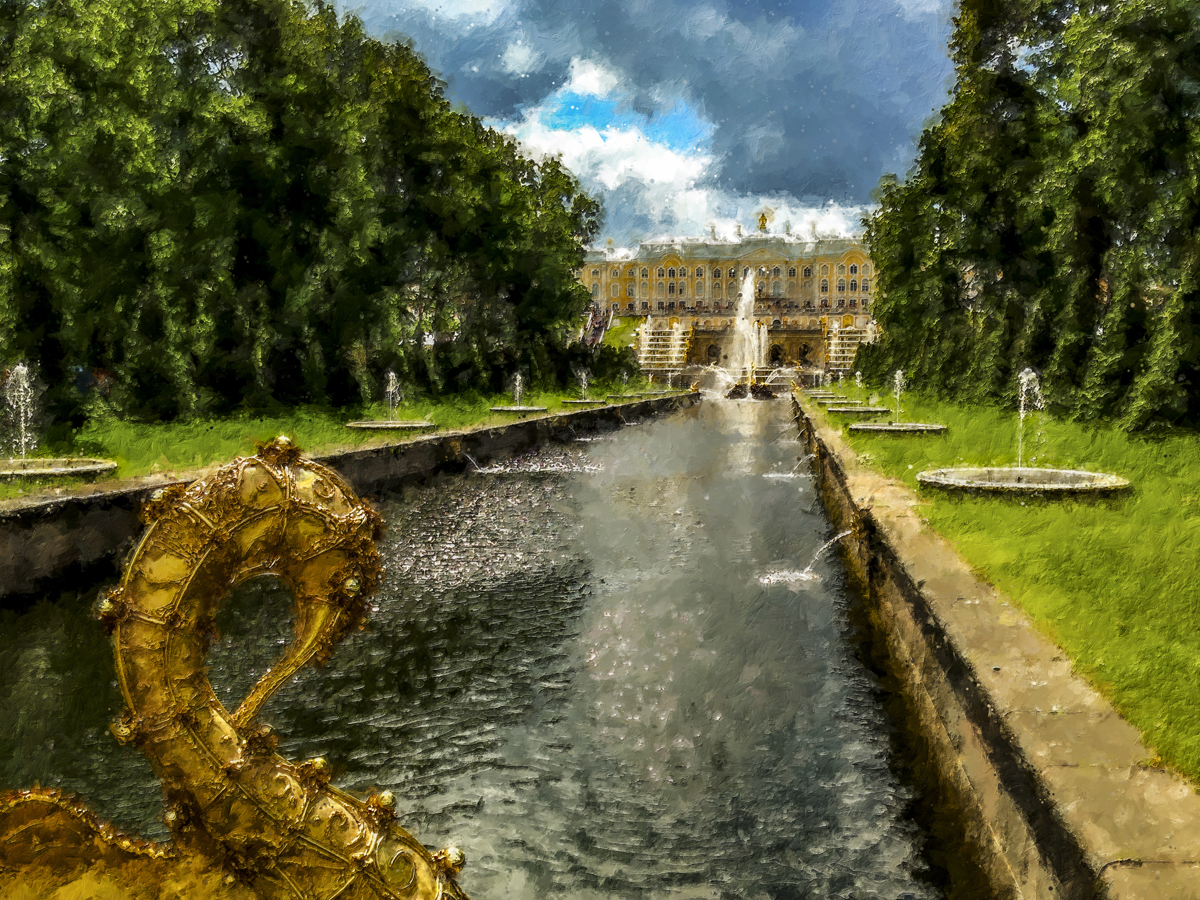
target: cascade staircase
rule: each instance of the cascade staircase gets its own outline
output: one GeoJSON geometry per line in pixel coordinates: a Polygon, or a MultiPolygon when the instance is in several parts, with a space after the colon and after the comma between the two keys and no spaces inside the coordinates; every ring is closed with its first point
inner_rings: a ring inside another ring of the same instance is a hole
{"type": "Polygon", "coordinates": [[[680,325],[673,327],[654,327],[648,319],[638,331],[637,346],[638,360],[643,373],[651,376],[661,374],[669,376],[680,372],[687,363],[688,353],[692,336],[691,325],[685,328],[680,325]]]}
{"type": "Polygon", "coordinates": [[[833,372],[848,372],[854,367],[854,361],[859,345],[864,342],[865,334],[864,330],[851,327],[843,327],[835,329],[831,328],[825,333],[825,370],[833,372]]]}

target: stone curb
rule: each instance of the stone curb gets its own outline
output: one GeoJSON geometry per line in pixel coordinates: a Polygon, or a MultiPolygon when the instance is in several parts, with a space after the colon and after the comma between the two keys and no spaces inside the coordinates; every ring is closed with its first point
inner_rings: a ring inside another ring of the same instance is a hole
{"type": "Polygon", "coordinates": [[[1133,728],[1089,684],[1075,675],[1065,654],[1034,627],[1025,614],[989,585],[978,580],[950,542],[929,528],[916,510],[918,499],[907,487],[863,466],[838,432],[813,416],[793,397],[802,439],[813,455],[817,482],[827,511],[837,528],[854,532],[842,545],[850,576],[862,587],[870,616],[887,648],[891,670],[901,683],[922,736],[929,742],[942,788],[957,801],[972,845],[997,897],[1138,900],[1180,900],[1200,897],[1200,799],[1192,785],[1177,775],[1144,765],[1150,754],[1133,728]]]}
{"type": "MultiPolygon", "coordinates": [[[[170,484],[187,484],[206,474],[202,469],[183,478],[152,476],[114,483],[87,485],[69,494],[0,503],[0,601],[44,591],[66,578],[80,585],[89,581],[89,571],[123,557],[142,530],[138,511],[155,490],[170,484]]],[[[468,456],[480,463],[504,459],[543,442],[581,431],[619,427],[629,419],[658,415],[701,402],[699,393],[688,393],[521,419],[510,424],[481,429],[440,432],[403,439],[380,446],[312,457],[341,473],[362,494],[372,494],[441,472],[462,471],[469,465],[468,456]]]]}

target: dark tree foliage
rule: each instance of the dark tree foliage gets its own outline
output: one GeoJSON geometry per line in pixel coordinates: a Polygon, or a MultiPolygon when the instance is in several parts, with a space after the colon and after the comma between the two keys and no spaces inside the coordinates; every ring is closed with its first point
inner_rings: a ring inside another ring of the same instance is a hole
{"type": "Polygon", "coordinates": [[[877,379],[902,367],[930,391],[968,400],[1012,400],[1018,372],[1029,365],[1042,373],[1046,398],[1063,412],[1079,419],[1114,418],[1130,431],[1164,423],[1200,425],[1200,7],[1191,0],[1128,0],[1119,4],[1044,0],[963,0],[952,41],[957,85],[938,122],[923,133],[916,168],[903,182],[888,178],[879,188],[880,209],[867,221],[867,241],[878,268],[876,312],[884,337],[863,352],[863,368],[877,379]]]}
{"type": "Polygon", "coordinates": [[[280,403],[349,403],[379,398],[381,373],[390,366],[411,383],[437,391],[465,386],[497,388],[517,365],[551,378],[567,354],[567,336],[590,299],[574,276],[600,223],[601,207],[556,160],[531,161],[509,139],[450,107],[437,80],[410,47],[370,39],[358,20],[297,0],[0,0],[0,244],[0,364],[30,357],[41,366],[53,414],[79,421],[81,372],[110,375],[112,403],[125,412],[163,419],[280,403]]]}

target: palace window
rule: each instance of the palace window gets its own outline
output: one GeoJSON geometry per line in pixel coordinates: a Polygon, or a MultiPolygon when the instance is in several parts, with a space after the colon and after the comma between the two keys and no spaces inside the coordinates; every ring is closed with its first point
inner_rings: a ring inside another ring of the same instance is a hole
{"type": "Polygon", "coordinates": [[[660,310],[664,310],[665,308],[665,302],[660,300],[657,304],[657,308],[660,310]]]}
{"type": "Polygon", "coordinates": [[[870,290],[870,284],[869,279],[863,278],[862,282],[861,289],[863,293],[868,293],[870,290]]]}
{"type": "Polygon", "coordinates": [[[728,278],[735,278],[737,273],[735,268],[731,267],[728,271],[728,278]]]}
{"type": "Polygon", "coordinates": [[[593,298],[598,298],[599,296],[600,287],[599,283],[593,283],[591,287],[591,294],[593,298]]]}
{"type": "Polygon", "coordinates": [[[844,264],[839,264],[837,267],[837,274],[842,275],[846,274],[846,268],[844,264]]]}
{"type": "Polygon", "coordinates": [[[627,297],[631,298],[635,296],[635,285],[631,283],[627,285],[626,292],[627,297]]]}
{"type": "Polygon", "coordinates": [[[614,311],[619,310],[620,306],[619,302],[615,302],[611,304],[614,311]]]}
{"type": "Polygon", "coordinates": [[[600,270],[598,269],[593,269],[591,273],[592,277],[597,279],[600,275],[600,270]]]}
{"type": "Polygon", "coordinates": [[[871,266],[865,263],[862,267],[861,274],[868,277],[871,273],[871,266]]]}
{"type": "Polygon", "coordinates": [[[851,297],[849,301],[849,305],[852,309],[857,307],[857,301],[855,297],[851,297]]]}
{"type": "Polygon", "coordinates": [[[640,296],[643,298],[647,298],[650,296],[649,289],[649,282],[642,282],[640,288],[640,296]]]}
{"type": "Polygon", "coordinates": [[[642,268],[640,274],[643,279],[649,277],[649,272],[648,268],[642,268]]]}
{"type": "Polygon", "coordinates": [[[849,289],[852,293],[856,293],[858,290],[858,283],[856,279],[851,279],[849,289]]]}
{"type": "Polygon", "coordinates": [[[788,273],[789,277],[794,278],[796,275],[796,267],[790,267],[788,273]]]}
{"type": "Polygon", "coordinates": [[[743,267],[742,276],[744,279],[746,275],[748,275],[750,271],[750,267],[743,267]]]}
{"type": "Polygon", "coordinates": [[[700,278],[704,278],[704,271],[703,267],[696,267],[695,272],[695,276],[700,278]]]}
{"type": "Polygon", "coordinates": [[[840,293],[845,293],[846,289],[846,283],[844,279],[838,279],[837,286],[837,291],[840,293]]]}
{"type": "Polygon", "coordinates": [[[674,296],[676,292],[676,287],[675,282],[669,282],[667,286],[667,292],[669,296],[674,296]]]}
{"type": "Polygon", "coordinates": [[[737,295],[737,288],[734,282],[729,282],[727,285],[727,297],[731,299],[737,295]]]}
{"type": "Polygon", "coordinates": [[[829,273],[829,265],[822,265],[819,273],[823,276],[827,276],[829,273]]]}
{"type": "Polygon", "coordinates": [[[844,308],[846,302],[844,297],[839,297],[837,300],[837,308],[844,308]]]}
{"type": "Polygon", "coordinates": [[[631,302],[627,304],[627,310],[630,311],[634,311],[635,309],[635,303],[631,302]]]}
{"type": "Polygon", "coordinates": [[[610,273],[610,278],[619,278],[620,274],[619,269],[614,267],[610,273]]]}
{"type": "Polygon", "coordinates": [[[626,271],[626,278],[635,278],[635,271],[634,267],[628,267],[626,271]]]}
{"type": "MultiPolygon", "coordinates": [[[[771,297],[782,297],[782,283],[778,280],[772,281],[771,292],[771,297]]],[[[778,268],[776,268],[775,272],[779,272],[778,268]]]]}
{"type": "Polygon", "coordinates": [[[813,302],[810,298],[804,301],[804,307],[807,309],[813,309],[813,302]]]}
{"type": "Polygon", "coordinates": [[[666,296],[666,290],[665,283],[660,281],[657,285],[657,297],[662,298],[666,296]]]}
{"type": "Polygon", "coordinates": [[[811,280],[806,280],[803,284],[803,288],[807,291],[813,286],[811,280]]]}
{"type": "Polygon", "coordinates": [[[676,268],[672,267],[668,269],[667,277],[673,280],[676,276],[676,268]]]}
{"type": "Polygon", "coordinates": [[[781,274],[781,270],[779,266],[775,266],[772,271],[772,277],[778,278],[781,274]]]}
{"type": "Polygon", "coordinates": [[[704,296],[705,292],[704,283],[702,282],[697,282],[694,293],[696,297],[700,298],[704,296]]]}
{"type": "Polygon", "coordinates": [[[687,286],[686,282],[679,282],[679,295],[682,297],[687,296],[687,286]]]}
{"type": "Polygon", "coordinates": [[[668,301],[667,303],[667,307],[670,311],[671,310],[675,309],[676,305],[674,301],[668,301]]]}
{"type": "Polygon", "coordinates": [[[657,277],[661,278],[665,277],[665,270],[663,267],[659,267],[657,273],[657,277]]]}
{"type": "Polygon", "coordinates": [[[611,297],[616,298],[620,296],[619,285],[615,281],[611,286],[611,297]]]}
{"type": "Polygon", "coordinates": [[[857,264],[851,264],[849,272],[852,275],[858,275],[858,268],[857,264]]]}
{"type": "Polygon", "coordinates": [[[712,295],[714,299],[720,299],[722,296],[722,287],[720,282],[714,282],[713,290],[712,295]]]}
{"type": "Polygon", "coordinates": [[[829,285],[827,279],[822,279],[820,283],[820,293],[825,294],[829,293],[829,285]]]}
{"type": "Polygon", "coordinates": [[[789,297],[796,295],[796,283],[793,281],[789,281],[787,285],[787,294],[789,297]]]}
{"type": "Polygon", "coordinates": [[[650,306],[649,302],[645,301],[641,302],[640,307],[643,310],[648,310],[650,306]]]}
{"type": "Polygon", "coordinates": [[[803,272],[803,278],[810,278],[812,274],[812,267],[804,267],[803,272]]]}

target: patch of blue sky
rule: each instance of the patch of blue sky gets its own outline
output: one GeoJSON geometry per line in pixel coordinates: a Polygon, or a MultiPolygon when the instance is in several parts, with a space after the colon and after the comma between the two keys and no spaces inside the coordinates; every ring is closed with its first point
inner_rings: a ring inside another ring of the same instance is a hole
{"type": "Polygon", "coordinates": [[[649,140],[677,151],[692,151],[706,146],[715,130],[715,126],[697,114],[693,108],[680,101],[667,110],[658,110],[649,116],[637,112],[627,102],[568,92],[560,92],[547,99],[542,111],[541,122],[547,128],[570,131],[591,126],[602,132],[607,129],[622,130],[637,129],[649,140]]]}

